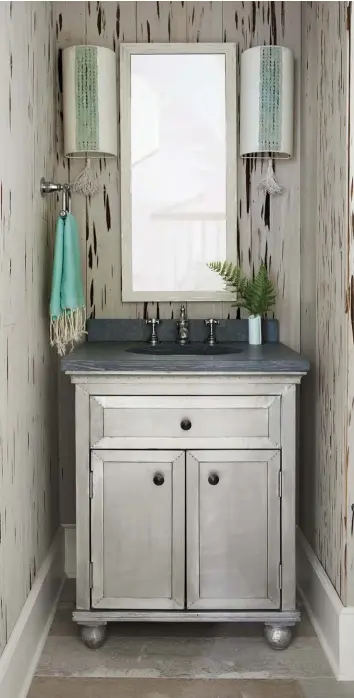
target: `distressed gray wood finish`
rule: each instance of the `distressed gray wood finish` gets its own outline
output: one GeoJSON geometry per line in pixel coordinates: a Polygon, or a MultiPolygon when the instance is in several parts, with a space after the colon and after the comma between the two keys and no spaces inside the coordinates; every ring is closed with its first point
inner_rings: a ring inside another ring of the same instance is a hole
{"type": "Polygon", "coordinates": [[[275,396],[217,396],[208,397],[204,397],[130,396],[96,396],[90,398],[90,447],[97,449],[145,448],[154,449],[165,448],[164,443],[177,438],[182,449],[195,448],[280,448],[281,439],[280,428],[280,398],[275,396]],[[181,424],[187,417],[192,425],[187,432],[183,431],[181,424]]]}
{"type": "Polygon", "coordinates": [[[280,608],[280,591],[279,568],[281,556],[281,539],[280,526],[281,512],[279,491],[280,451],[264,450],[251,450],[199,450],[187,451],[186,460],[187,524],[186,536],[187,608],[194,610],[260,610],[280,608]],[[209,478],[216,474],[219,479],[216,485],[211,484],[209,478]]]}
{"type": "Polygon", "coordinates": [[[77,522],[76,531],[77,563],[76,606],[79,609],[85,610],[90,608],[89,572],[90,550],[90,534],[89,530],[90,522],[90,502],[89,498],[90,488],[89,478],[90,462],[90,454],[86,447],[89,437],[89,425],[90,413],[89,396],[84,387],[77,385],[75,391],[75,424],[81,427],[77,430],[75,443],[76,447],[75,453],[76,457],[76,501],[79,506],[79,496],[83,495],[83,501],[80,500],[80,509],[81,515],[77,522]]]}
{"type": "MultiPolygon", "coordinates": [[[[171,608],[169,599],[176,601],[175,593],[170,594],[170,575],[166,573],[166,538],[162,537],[160,564],[165,566],[156,580],[152,574],[143,572],[142,579],[147,579],[149,591],[128,578],[136,576],[136,562],[125,540],[124,526],[114,511],[115,498],[111,493],[123,479],[137,479],[132,472],[142,466],[141,481],[135,494],[129,482],[122,483],[123,492],[120,510],[128,496],[132,512],[145,491],[145,507],[152,531],[156,523],[155,516],[163,515],[168,529],[171,523],[164,499],[163,508],[158,514],[156,500],[150,512],[149,489],[155,468],[165,472],[165,463],[171,463],[170,449],[178,449],[176,467],[184,467],[184,454],[187,458],[187,481],[185,486],[181,471],[173,477],[173,529],[178,536],[173,538],[172,586],[181,598],[184,557],[182,550],[187,539],[187,599],[198,612],[193,615],[194,620],[207,620],[203,610],[226,610],[226,620],[242,620],[232,609],[247,610],[245,617],[252,611],[253,621],[262,618],[268,623],[274,620],[272,609],[279,607],[278,621],[283,623],[283,614],[293,622],[297,618],[295,592],[295,450],[296,385],[301,379],[301,373],[216,375],[209,372],[156,373],[151,369],[142,373],[72,373],[71,380],[76,384],[77,402],[76,430],[77,434],[77,611],[73,617],[80,623],[137,618],[130,609],[142,609],[141,620],[150,619],[143,610],[151,607],[151,598],[155,597],[155,607],[171,608]],[[236,486],[241,510],[249,488],[257,488],[260,511],[247,526],[253,536],[262,538],[262,554],[251,547],[258,561],[255,567],[241,540],[228,536],[229,530],[239,528],[237,518],[217,516],[219,531],[213,532],[213,511],[224,510],[229,491],[236,486]],[[255,407],[268,412],[268,432],[277,436],[271,443],[254,442],[252,433],[256,424],[264,433],[264,421],[256,417],[243,420],[242,412],[255,407]],[[239,443],[224,443],[225,429],[230,422],[227,413],[221,422],[218,413],[224,408],[241,410],[232,423],[240,421],[239,443]],[[210,470],[220,473],[221,486],[212,507],[208,490],[210,470]],[[184,513],[179,503],[185,496],[187,501],[186,539],[177,519],[184,513]],[[175,429],[182,416],[191,420],[191,437],[186,439],[184,430],[175,429]],[[247,582],[228,559],[240,556],[247,582]],[[211,557],[218,557],[225,574],[217,575],[210,562],[211,557]],[[117,544],[121,551],[122,571],[111,556],[117,544]],[[93,597],[94,611],[90,605],[89,559],[92,563],[93,597]],[[93,476],[92,489],[89,483],[89,454],[93,443],[96,449],[91,452],[93,476]],[[102,428],[114,437],[110,442],[100,438],[102,428]],[[142,414],[126,418],[124,411],[139,409],[142,414]],[[264,554],[264,526],[267,530],[268,553],[264,554]],[[212,421],[207,414],[202,422],[198,413],[204,411],[214,415],[212,421]],[[158,436],[152,443],[146,442],[146,433],[158,436]],[[250,578],[255,568],[259,577],[258,582],[250,578]],[[204,432],[204,423],[209,424],[208,438],[204,432]],[[160,409],[164,410],[164,417],[154,414],[160,409]],[[135,601],[128,593],[135,588],[135,601]],[[117,608],[127,609],[127,613],[117,612],[117,608]],[[142,428],[135,432],[134,422],[142,428]]],[[[170,471],[165,483],[171,487],[170,471]]],[[[152,620],[161,617],[152,610],[152,620]]]]}
{"type": "Polygon", "coordinates": [[[40,198],[39,181],[42,175],[53,177],[55,162],[55,31],[51,3],[25,2],[2,2],[0,6],[0,75],[1,97],[0,122],[0,220],[1,224],[0,249],[0,583],[0,655],[5,646],[32,586],[58,524],[57,457],[56,360],[49,347],[48,304],[55,201],[40,198]]]}
{"type": "Polygon", "coordinates": [[[223,373],[210,375],[208,380],[200,373],[164,373],[150,374],[145,372],[141,374],[135,372],[131,374],[125,373],[83,373],[70,374],[71,382],[84,388],[88,395],[162,395],[237,395],[281,395],[284,391],[284,385],[294,384],[300,384],[302,377],[301,373],[267,374],[256,374],[240,373],[232,375],[223,373]],[[168,374],[168,383],[165,381],[168,374]]]}
{"type": "Polygon", "coordinates": [[[114,622],[154,622],[158,623],[165,622],[181,623],[192,622],[220,623],[231,622],[249,623],[260,622],[278,625],[294,626],[302,618],[299,610],[290,611],[234,611],[236,612],[228,611],[189,611],[185,612],[151,611],[144,612],[140,611],[74,611],[73,616],[73,620],[79,624],[103,624],[109,621],[114,622]]]}
{"type": "MultiPolygon", "coordinates": [[[[297,75],[300,67],[301,45],[301,2],[263,2],[258,5],[251,2],[145,2],[54,2],[58,49],[84,42],[107,46],[117,51],[119,42],[159,42],[230,41],[238,44],[238,61],[243,50],[262,43],[280,43],[294,50],[297,75]]],[[[238,224],[236,229],[238,257],[247,271],[263,257],[266,261],[280,290],[275,314],[279,318],[281,339],[294,349],[299,349],[300,333],[299,319],[300,297],[300,219],[299,197],[300,175],[299,150],[300,118],[299,79],[296,78],[295,157],[289,162],[276,162],[277,175],[285,187],[284,195],[270,199],[257,191],[257,187],[265,167],[261,160],[238,161],[238,224]]],[[[72,209],[79,222],[83,268],[89,317],[105,318],[158,316],[162,318],[177,317],[180,304],[172,303],[121,303],[120,221],[120,164],[119,160],[92,161],[100,174],[102,191],[88,202],[81,196],[73,196],[72,209]]],[[[74,468],[72,433],[73,393],[66,378],[59,377],[60,426],[60,465],[61,516],[64,523],[75,523],[74,468]]],[[[83,161],[67,161],[62,154],[62,129],[61,90],[58,82],[57,95],[57,139],[58,157],[57,178],[73,180],[83,166],[83,161]]],[[[236,317],[236,309],[225,303],[188,303],[189,317],[236,317]]]]}
{"type": "Polygon", "coordinates": [[[147,610],[168,609],[183,610],[185,584],[185,453],[180,450],[160,450],[101,450],[91,452],[91,466],[93,473],[93,488],[91,504],[91,557],[93,565],[92,607],[96,609],[136,609],[147,610]],[[157,486],[154,481],[156,474],[163,475],[163,486],[157,486]]]}
{"type": "MultiPolygon", "coordinates": [[[[354,587],[350,591],[347,576],[348,505],[346,492],[348,480],[347,429],[348,416],[347,407],[348,383],[348,301],[349,297],[347,219],[348,148],[347,143],[348,117],[348,52],[347,3],[343,2],[303,3],[302,122],[303,140],[301,158],[302,193],[301,318],[301,348],[312,361],[315,367],[311,377],[304,382],[302,396],[302,464],[300,489],[301,525],[316,554],[344,603],[354,600],[354,587]]],[[[349,405],[353,399],[349,394],[349,405]]]]}
{"type": "Polygon", "coordinates": [[[284,392],[282,399],[281,417],[282,431],[282,488],[283,492],[282,509],[282,566],[283,572],[282,595],[282,610],[292,610],[296,605],[296,589],[292,581],[296,578],[295,526],[296,514],[295,500],[296,494],[296,457],[297,453],[296,444],[296,385],[288,385],[284,392]]]}

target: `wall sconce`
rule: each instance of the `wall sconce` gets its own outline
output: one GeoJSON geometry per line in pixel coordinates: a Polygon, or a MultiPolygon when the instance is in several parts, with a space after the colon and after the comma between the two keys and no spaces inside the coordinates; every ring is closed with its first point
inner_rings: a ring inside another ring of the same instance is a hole
{"type": "Polygon", "coordinates": [[[64,155],[69,158],[86,158],[86,167],[73,184],[73,190],[87,195],[91,195],[98,192],[97,178],[93,175],[90,165],[90,158],[116,157],[118,153],[117,139],[118,123],[117,119],[116,76],[116,59],[115,52],[107,48],[88,45],[79,45],[64,49],[62,54],[63,68],[63,109],[64,131],[64,155]]]}
{"type": "Polygon", "coordinates": [[[269,160],[268,170],[265,178],[258,187],[272,194],[281,193],[282,189],[275,176],[273,168],[272,159],[287,159],[293,156],[293,113],[294,91],[294,60],[292,50],[279,46],[260,46],[246,50],[241,57],[241,94],[240,117],[240,155],[245,158],[267,156],[269,160]]]}

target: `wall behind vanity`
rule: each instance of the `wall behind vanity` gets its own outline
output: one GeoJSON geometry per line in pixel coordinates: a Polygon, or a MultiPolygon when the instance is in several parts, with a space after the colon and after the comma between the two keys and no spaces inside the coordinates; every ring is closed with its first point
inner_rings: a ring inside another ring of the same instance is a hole
{"type": "MultiPolygon", "coordinates": [[[[299,69],[301,45],[300,2],[263,2],[258,4],[250,2],[143,2],[56,2],[58,47],[62,48],[77,43],[91,43],[112,48],[118,52],[120,42],[236,42],[238,58],[243,50],[262,43],[279,43],[293,49],[299,69]]],[[[280,320],[282,339],[295,349],[299,347],[300,216],[299,207],[299,101],[297,88],[295,156],[291,161],[277,164],[277,173],[285,188],[284,196],[272,199],[258,193],[257,187],[264,169],[260,160],[238,161],[238,228],[236,232],[240,261],[247,270],[250,263],[257,266],[261,258],[266,259],[279,288],[279,297],[276,312],[280,320]]],[[[98,163],[103,191],[89,202],[78,196],[74,198],[73,207],[81,228],[88,315],[99,318],[126,317],[141,317],[158,313],[154,304],[133,303],[121,304],[119,161],[102,161],[98,163]]],[[[235,313],[229,304],[214,304],[189,303],[188,310],[190,317],[226,317],[230,312],[235,313]]],[[[62,156],[62,140],[59,118],[58,145],[59,156],[58,177],[62,179],[74,177],[82,166],[82,162],[69,163],[62,156]]],[[[179,304],[159,303],[160,318],[175,317],[179,309],[179,304]]],[[[60,114],[60,93],[57,106],[60,114]]]]}

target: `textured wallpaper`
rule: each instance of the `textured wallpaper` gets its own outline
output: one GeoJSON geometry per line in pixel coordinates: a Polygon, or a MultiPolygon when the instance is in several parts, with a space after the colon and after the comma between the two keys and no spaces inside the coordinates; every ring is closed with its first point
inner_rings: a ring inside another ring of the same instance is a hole
{"type": "MultiPolygon", "coordinates": [[[[235,232],[239,260],[247,271],[262,258],[266,260],[279,290],[276,315],[280,320],[281,339],[295,349],[300,348],[300,224],[299,93],[300,83],[298,77],[301,55],[301,2],[148,2],[129,2],[54,2],[58,50],[77,43],[90,43],[108,47],[119,52],[119,42],[236,42],[238,67],[241,51],[260,44],[279,44],[289,47],[294,52],[296,77],[295,102],[295,155],[291,161],[276,162],[276,172],[285,189],[283,196],[271,198],[258,192],[257,187],[268,164],[259,159],[238,160],[237,204],[238,222],[235,232]]],[[[87,202],[81,195],[73,198],[73,211],[79,223],[88,315],[96,318],[141,317],[159,314],[161,319],[175,317],[179,312],[179,303],[142,303],[121,303],[120,213],[120,164],[119,160],[100,160],[95,164],[99,172],[103,191],[87,202]]],[[[63,523],[75,523],[75,507],[73,445],[73,393],[64,378],[61,384],[61,434],[67,438],[61,440],[61,519],[63,523]]],[[[72,180],[83,166],[81,161],[68,161],[62,157],[61,86],[58,80],[58,178],[72,180]]],[[[189,317],[235,317],[236,310],[227,303],[187,303],[189,317]]]]}
{"type": "Polygon", "coordinates": [[[53,240],[53,216],[56,202],[40,198],[39,181],[42,175],[53,176],[56,157],[55,132],[55,86],[56,72],[55,33],[51,2],[1,2],[0,7],[0,84],[1,98],[0,121],[0,445],[0,654],[8,640],[58,525],[57,414],[56,400],[57,362],[48,345],[48,298],[53,240]]]}
{"type": "Polygon", "coordinates": [[[349,87],[348,56],[349,44],[347,2],[322,3],[303,3],[302,124],[301,181],[301,347],[312,363],[312,370],[301,387],[302,398],[301,402],[300,517],[301,526],[326,572],[344,603],[353,603],[354,593],[347,552],[347,541],[352,536],[347,501],[348,475],[354,464],[348,460],[347,445],[348,403],[352,403],[352,397],[348,395],[348,271],[349,267],[348,228],[348,93],[349,87]]]}

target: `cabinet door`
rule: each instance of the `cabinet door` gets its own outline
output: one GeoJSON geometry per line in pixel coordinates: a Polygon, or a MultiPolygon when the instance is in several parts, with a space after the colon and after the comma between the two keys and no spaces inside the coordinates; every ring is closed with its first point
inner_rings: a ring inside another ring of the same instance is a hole
{"type": "Polygon", "coordinates": [[[189,609],[251,609],[275,609],[280,607],[280,495],[279,488],[280,458],[279,451],[222,451],[187,451],[187,605],[189,609]]]}
{"type": "Polygon", "coordinates": [[[96,451],[91,454],[91,464],[93,481],[91,507],[92,591],[92,604],[93,608],[118,609],[180,609],[184,607],[185,573],[185,453],[181,451],[96,451]]]}

